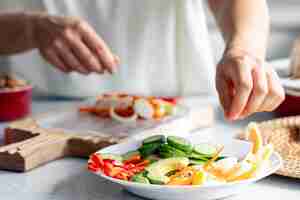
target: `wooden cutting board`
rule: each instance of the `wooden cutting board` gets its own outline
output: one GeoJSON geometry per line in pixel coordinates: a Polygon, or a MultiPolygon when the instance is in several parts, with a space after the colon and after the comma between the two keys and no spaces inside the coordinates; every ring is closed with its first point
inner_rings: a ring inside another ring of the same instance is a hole
{"type": "Polygon", "coordinates": [[[133,124],[123,124],[107,119],[102,119],[86,114],[81,114],[77,112],[77,107],[62,111],[56,111],[47,113],[23,120],[11,123],[5,130],[5,146],[0,147],[0,169],[22,172],[30,170],[54,160],[60,159],[66,157],[87,157],[92,153],[104,147],[130,139],[137,139],[144,138],[151,135],[158,134],[184,135],[195,129],[212,125],[214,120],[214,114],[213,107],[207,104],[203,104],[192,109],[182,108],[178,115],[161,121],[146,121],[133,124]]]}

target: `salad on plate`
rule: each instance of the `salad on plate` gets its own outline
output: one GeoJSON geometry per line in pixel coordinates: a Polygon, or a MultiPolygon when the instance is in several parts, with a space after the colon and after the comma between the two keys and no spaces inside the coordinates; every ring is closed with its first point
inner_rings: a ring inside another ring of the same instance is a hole
{"type": "Polygon", "coordinates": [[[239,158],[229,155],[223,156],[223,146],[207,143],[203,143],[193,144],[188,140],[184,138],[176,136],[171,136],[157,135],[149,137],[143,140],[139,148],[121,155],[106,153],[95,153],[91,155],[88,164],[89,171],[96,173],[100,173],[116,179],[144,184],[167,185],[208,185],[218,183],[224,184],[232,182],[240,181],[257,177],[267,169],[269,165],[269,160],[273,152],[273,147],[271,144],[263,145],[262,138],[260,133],[255,123],[250,123],[247,129],[247,139],[252,142],[252,149],[245,157],[239,158]]]}

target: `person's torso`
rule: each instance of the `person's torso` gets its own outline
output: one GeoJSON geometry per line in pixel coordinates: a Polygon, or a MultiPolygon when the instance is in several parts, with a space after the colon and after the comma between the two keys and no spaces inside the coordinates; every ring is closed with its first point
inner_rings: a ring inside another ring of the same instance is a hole
{"type": "Polygon", "coordinates": [[[14,59],[13,65],[18,66],[17,70],[33,81],[39,89],[50,94],[68,96],[92,96],[102,92],[117,91],[158,95],[187,95],[208,92],[212,90],[213,64],[203,10],[202,0],[131,0],[127,1],[121,0],[103,0],[99,1],[81,0],[43,0],[43,6],[49,13],[68,16],[78,16],[88,21],[113,50],[121,59],[119,70],[115,75],[95,75],[83,76],[76,73],[66,75],[44,64],[41,58],[37,56],[37,52],[14,59]],[[21,66],[17,63],[27,63],[32,66],[21,66]]]}

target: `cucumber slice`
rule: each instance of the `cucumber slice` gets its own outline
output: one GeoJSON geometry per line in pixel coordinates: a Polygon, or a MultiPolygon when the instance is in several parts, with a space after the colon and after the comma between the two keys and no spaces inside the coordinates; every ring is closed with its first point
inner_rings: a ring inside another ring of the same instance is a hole
{"type": "Polygon", "coordinates": [[[222,156],[219,157],[215,160],[218,161],[226,158],[228,157],[222,156]]]}
{"type": "Polygon", "coordinates": [[[169,172],[165,175],[169,177],[176,174],[178,171],[179,170],[174,170],[169,172]]]}
{"type": "Polygon", "coordinates": [[[172,153],[164,152],[159,152],[160,157],[163,158],[169,158],[174,157],[172,153]]]}
{"type": "Polygon", "coordinates": [[[202,165],[206,163],[207,161],[195,159],[189,159],[191,165],[202,165]]]}
{"type": "Polygon", "coordinates": [[[166,139],[164,135],[156,135],[149,137],[143,140],[143,144],[146,145],[144,144],[157,143],[165,143],[166,139]]]}
{"type": "Polygon", "coordinates": [[[144,158],[152,154],[157,150],[158,150],[161,144],[159,143],[148,143],[150,144],[146,144],[139,148],[138,150],[142,156],[144,158]]]}
{"type": "Polygon", "coordinates": [[[213,145],[202,143],[204,144],[198,144],[194,146],[194,152],[200,154],[208,156],[211,156],[215,154],[217,150],[216,147],[213,146],[213,145]]]}
{"type": "Polygon", "coordinates": [[[191,159],[194,159],[206,161],[210,159],[204,155],[198,154],[194,152],[192,152],[192,153],[187,156],[191,159]]]}
{"type": "Polygon", "coordinates": [[[175,157],[186,157],[186,153],[167,144],[164,144],[160,146],[159,151],[160,156],[164,158],[175,157]]]}
{"type": "Polygon", "coordinates": [[[184,138],[176,136],[168,136],[167,139],[168,144],[173,147],[181,150],[187,153],[188,153],[192,152],[193,148],[192,144],[187,140],[184,138]]]}
{"type": "Polygon", "coordinates": [[[124,161],[122,160],[124,159],[120,156],[115,154],[106,153],[102,153],[104,154],[101,154],[102,159],[106,159],[113,160],[120,162],[124,161]]]}
{"type": "Polygon", "coordinates": [[[131,158],[132,156],[136,155],[140,155],[140,152],[138,151],[130,151],[126,153],[127,154],[122,155],[123,160],[127,160],[131,158]]]}
{"type": "Polygon", "coordinates": [[[149,179],[144,176],[143,173],[141,173],[134,175],[131,179],[132,183],[133,182],[146,184],[150,184],[150,183],[149,179]]]}
{"type": "Polygon", "coordinates": [[[165,182],[160,180],[161,178],[160,177],[156,177],[151,175],[147,175],[147,177],[149,180],[151,184],[160,185],[166,184],[165,183],[165,182]]]}
{"type": "Polygon", "coordinates": [[[153,163],[159,160],[160,158],[156,155],[154,154],[152,154],[148,156],[144,159],[151,161],[149,162],[152,163],[153,163]]]}

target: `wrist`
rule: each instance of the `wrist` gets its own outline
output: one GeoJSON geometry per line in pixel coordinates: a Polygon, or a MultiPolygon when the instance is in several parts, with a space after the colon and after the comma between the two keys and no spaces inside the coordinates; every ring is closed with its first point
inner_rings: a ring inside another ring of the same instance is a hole
{"type": "Polygon", "coordinates": [[[36,47],[35,43],[34,34],[34,27],[33,18],[31,13],[29,13],[23,12],[25,13],[21,13],[21,19],[23,19],[25,30],[24,29],[25,33],[24,32],[26,39],[26,40],[30,45],[32,47],[36,47]]]}
{"type": "Polygon", "coordinates": [[[245,55],[245,54],[253,58],[254,58],[260,62],[262,62],[265,60],[266,54],[266,47],[265,42],[262,42],[258,40],[256,42],[254,38],[250,39],[252,40],[243,38],[243,37],[236,36],[227,42],[226,48],[224,52],[224,56],[230,55],[233,56],[237,55],[238,56],[245,55]]]}
{"type": "Polygon", "coordinates": [[[24,13],[24,18],[27,24],[26,25],[27,29],[26,31],[27,37],[30,42],[34,48],[36,48],[38,47],[37,36],[38,38],[37,32],[38,34],[38,27],[41,22],[40,22],[43,17],[44,19],[45,14],[37,12],[30,12],[28,13],[24,13]]]}

